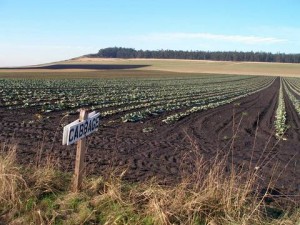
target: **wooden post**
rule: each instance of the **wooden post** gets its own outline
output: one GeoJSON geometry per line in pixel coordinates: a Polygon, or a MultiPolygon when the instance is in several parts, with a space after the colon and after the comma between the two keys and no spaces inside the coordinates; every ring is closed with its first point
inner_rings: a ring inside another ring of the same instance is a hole
{"type": "MultiPolygon", "coordinates": [[[[73,187],[73,191],[76,192],[80,191],[82,183],[84,169],[85,167],[85,163],[84,158],[85,160],[86,146],[86,138],[83,138],[77,142],[77,149],[76,153],[75,170],[73,187]]],[[[85,109],[80,109],[80,113],[79,120],[82,121],[87,119],[87,116],[88,114],[85,109]]]]}

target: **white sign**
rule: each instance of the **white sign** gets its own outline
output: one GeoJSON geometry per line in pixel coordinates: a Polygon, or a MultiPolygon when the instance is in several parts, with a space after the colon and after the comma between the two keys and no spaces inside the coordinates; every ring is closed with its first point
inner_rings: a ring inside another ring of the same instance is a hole
{"type": "Polygon", "coordinates": [[[90,113],[89,113],[87,119],[83,121],[79,122],[79,119],[65,126],[63,132],[63,139],[62,144],[65,145],[70,145],[92,133],[98,130],[99,123],[100,119],[99,116],[100,114],[94,111],[90,113]]]}

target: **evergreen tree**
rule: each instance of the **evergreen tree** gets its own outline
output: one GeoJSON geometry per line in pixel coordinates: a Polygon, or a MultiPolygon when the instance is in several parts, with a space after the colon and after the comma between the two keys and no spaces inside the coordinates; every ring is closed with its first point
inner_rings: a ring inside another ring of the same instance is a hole
{"type": "Polygon", "coordinates": [[[294,63],[300,63],[300,54],[289,54],[279,53],[273,54],[269,52],[252,52],[222,51],[216,51],[212,52],[208,51],[201,51],[163,50],[164,49],[158,50],[136,50],[132,48],[112,47],[101,49],[97,54],[91,54],[86,56],[89,57],[112,58],[147,58],[170,59],[181,59],[204,60],[227,61],[238,61],[261,62],[271,62],[294,63]]]}

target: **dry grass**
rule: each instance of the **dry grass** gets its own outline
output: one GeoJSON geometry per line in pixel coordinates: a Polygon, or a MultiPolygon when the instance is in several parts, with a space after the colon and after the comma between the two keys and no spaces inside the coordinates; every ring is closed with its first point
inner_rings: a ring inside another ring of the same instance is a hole
{"type": "Polygon", "coordinates": [[[0,212],[9,208],[13,210],[17,210],[22,204],[21,200],[24,195],[30,192],[22,175],[20,169],[16,164],[16,146],[11,146],[3,145],[1,150],[0,161],[0,212]],[[3,154],[4,150],[9,152],[7,154],[3,154]]]}
{"type": "Polygon", "coordinates": [[[183,173],[181,182],[170,186],[159,185],[155,179],[140,183],[128,183],[123,180],[124,172],[113,171],[106,177],[90,177],[84,181],[83,191],[79,193],[72,193],[69,187],[71,179],[69,174],[63,173],[56,170],[56,162],[50,159],[44,166],[21,167],[16,161],[16,146],[4,146],[0,158],[0,221],[12,224],[151,224],[203,224],[217,225],[236,224],[243,225],[274,224],[291,225],[300,223],[300,216],[299,203],[286,200],[284,205],[268,204],[265,200],[269,196],[267,192],[262,195],[255,191],[257,186],[257,171],[240,171],[233,169],[226,173],[226,157],[218,155],[209,163],[196,153],[192,156],[196,159],[191,166],[193,173],[183,173]]]}

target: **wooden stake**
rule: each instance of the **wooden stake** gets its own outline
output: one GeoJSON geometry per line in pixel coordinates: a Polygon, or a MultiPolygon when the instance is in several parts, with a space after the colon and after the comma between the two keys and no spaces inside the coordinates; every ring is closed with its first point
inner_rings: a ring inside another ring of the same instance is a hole
{"type": "MultiPolygon", "coordinates": [[[[85,167],[85,163],[84,158],[85,160],[86,146],[86,138],[83,138],[77,142],[77,149],[76,153],[75,170],[73,187],[73,191],[76,192],[80,191],[82,183],[84,169],[85,167]]],[[[87,119],[87,116],[88,114],[85,109],[81,109],[80,112],[79,120],[82,121],[87,119]]]]}

